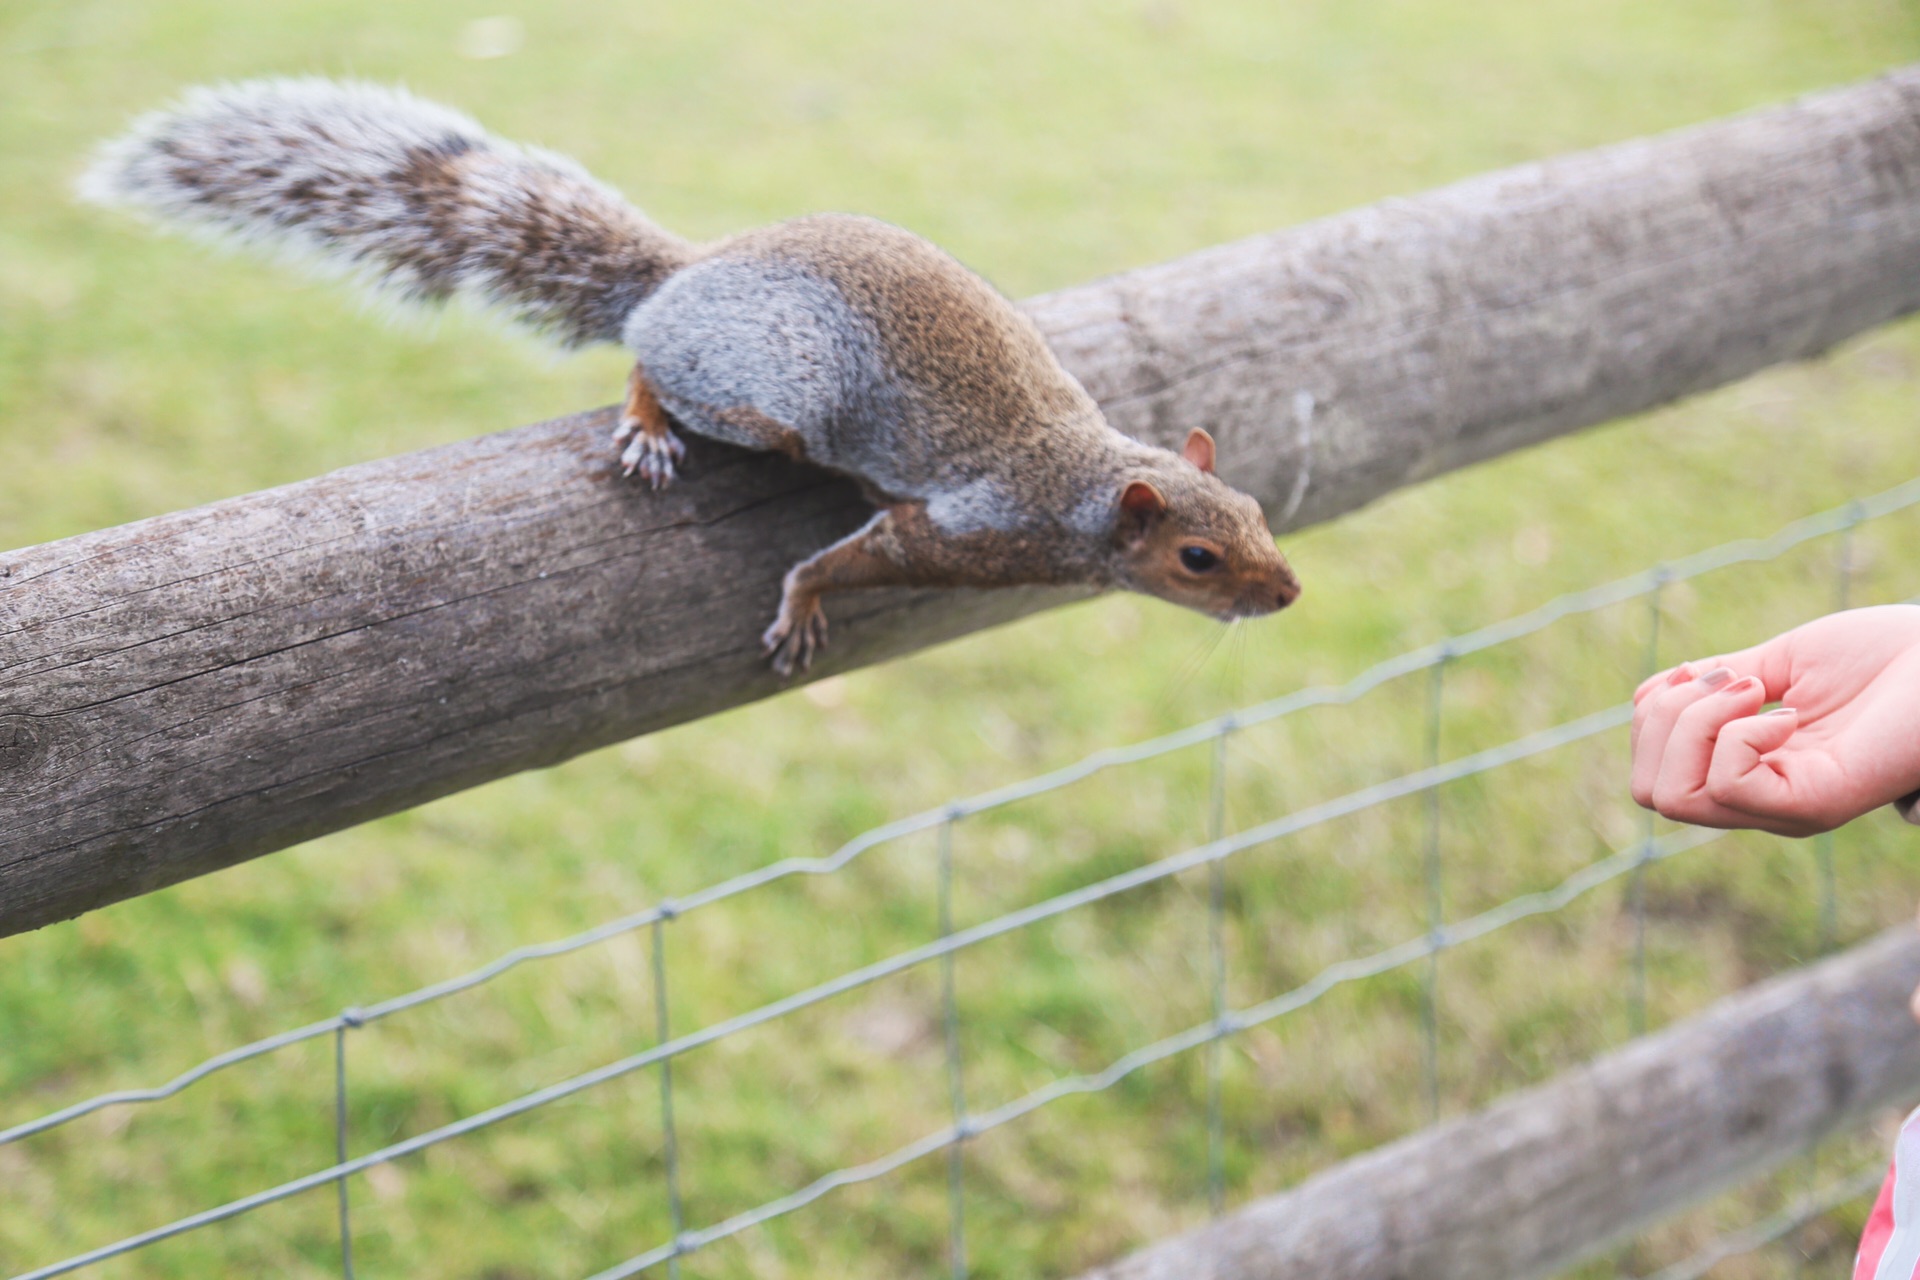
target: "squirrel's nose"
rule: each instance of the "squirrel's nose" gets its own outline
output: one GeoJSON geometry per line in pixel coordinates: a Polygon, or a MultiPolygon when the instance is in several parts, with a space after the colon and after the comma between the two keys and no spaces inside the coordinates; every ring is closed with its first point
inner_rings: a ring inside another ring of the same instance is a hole
{"type": "Polygon", "coordinates": [[[1302,586],[1297,578],[1287,574],[1279,580],[1276,595],[1276,609],[1284,609],[1298,599],[1302,592],[1302,586]]]}

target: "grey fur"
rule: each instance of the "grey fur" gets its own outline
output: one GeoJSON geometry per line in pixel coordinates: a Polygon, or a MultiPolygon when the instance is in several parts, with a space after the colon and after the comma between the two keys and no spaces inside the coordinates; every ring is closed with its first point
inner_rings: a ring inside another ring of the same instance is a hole
{"type": "Polygon", "coordinates": [[[667,273],[690,257],[692,247],[655,226],[617,194],[563,156],[498,140],[465,115],[395,89],[317,79],[276,79],[194,89],[173,106],[140,118],[128,133],[102,147],[78,184],[82,196],[96,202],[135,209],[163,223],[273,248],[409,301],[436,302],[457,296],[495,306],[568,345],[617,339],[620,323],[667,273]]]}
{"type": "Polygon", "coordinates": [[[752,448],[767,447],[761,439],[727,422],[717,411],[748,406],[797,434],[810,461],[863,477],[880,489],[903,496],[919,496],[916,482],[896,470],[862,433],[897,416],[873,324],[853,311],[838,289],[798,262],[763,260],[723,250],[678,272],[633,311],[623,327],[622,342],[632,352],[668,411],[691,431],[752,448]]]}
{"type": "MultiPolygon", "coordinates": [[[[719,416],[715,410],[746,406],[796,433],[810,461],[855,476],[891,499],[926,501],[928,518],[949,534],[1039,527],[1055,517],[1025,501],[998,471],[1011,460],[999,452],[982,459],[946,449],[936,420],[946,407],[897,375],[885,359],[883,337],[834,284],[794,257],[765,253],[770,236],[760,232],[728,244],[676,274],[632,312],[620,335],[670,414],[690,431],[751,448],[768,448],[764,438],[719,416]]],[[[1089,533],[1111,528],[1121,466],[1168,454],[1139,445],[1106,425],[1095,413],[1081,421],[1046,428],[1031,441],[1073,487],[1073,510],[1098,510],[1089,533]],[[1076,456],[1077,465],[1060,467],[1065,450],[1076,456]]]]}
{"type": "Polygon", "coordinates": [[[822,592],[876,586],[1123,585],[1226,618],[1274,611],[1298,595],[1298,583],[1273,544],[1258,506],[1211,475],[1213,445],[1200,432],[1186,457],[1139,443],[1115,430],[1022,313],[988,283],[923,238],[870,217],[814,214],[698,247],[665,232],[568,159],[496,139],[467,117],[394,90],[316,80],[277,80],[197,90],[103,148],[81,183],[83,194],[192,228],[289,250],[413,300],[466,296],[497,306],[568,344],[620,340],[637,360],[615,438],[624,469],[658,488],[673,481],[684,450],[672,425],[750,448],[780,451],[856,477],[884,512],[860,532],[794,567],[764,641],[783,675],[805,664],[825,639],[822,592]],[[1213,559],[1183,568],[1184,552],[1213,559]]]}
{"type": "MultiPolygon", "coordinates": [[[[944,532],[957,535],[974,533],[989,529],[1009,529],[1031,521],[1031,516],[1022,512],[1018,496],[1003,480],[990,476],[983,476],[964,483],[949,491],[936,494],[927,499],[926,509],[929,520],[944,532]]],[[[1104,519],[1097,533],[1112,525],[1110,495],[1101,495],[1104,519]]]]}

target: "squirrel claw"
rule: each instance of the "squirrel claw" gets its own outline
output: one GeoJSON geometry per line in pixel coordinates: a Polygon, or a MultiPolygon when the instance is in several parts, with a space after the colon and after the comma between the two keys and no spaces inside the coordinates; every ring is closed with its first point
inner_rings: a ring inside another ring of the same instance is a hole
{"type": "Polygon", "coordinates": [[[783,681],[808,669],[815,653],[825,647],[827,638],[827,619],[817,600],[801,608],[790,607],[784,601],[779,615],[762,636],[763,652],[770,656],[773,670],[783,681]]]}
{"type": "MultiPolygon", "coordinates": [[[[642,432],[632,435],[621,456],[623,474],[629,478],[639,474],[655,491],[667,487],[676,477],[675,463],[685,456],[685,446],[669,431],[658,435],[642,432]]],[[[623,419],[620,431],[627,432],[627,425],[623,419]]],[[[622,438],[617,432],[616,443],[622,438]]]]}

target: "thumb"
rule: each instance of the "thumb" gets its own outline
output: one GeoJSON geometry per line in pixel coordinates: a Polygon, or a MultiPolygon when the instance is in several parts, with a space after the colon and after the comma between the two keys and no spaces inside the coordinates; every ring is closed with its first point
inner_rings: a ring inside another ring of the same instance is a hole
{"type": "Polygon", "coordinates": [[[1792,707],[1782,707],[1766,713],[1729,722],[1721,728],[1715,743],[1706,781],[1706,793],[1716,803],[1757,816],[1791,818],[1792,792],[1785,776],[1763,762],[1762,757],[1784,745],[1798,728],[1798,712],[1792,707]]]}

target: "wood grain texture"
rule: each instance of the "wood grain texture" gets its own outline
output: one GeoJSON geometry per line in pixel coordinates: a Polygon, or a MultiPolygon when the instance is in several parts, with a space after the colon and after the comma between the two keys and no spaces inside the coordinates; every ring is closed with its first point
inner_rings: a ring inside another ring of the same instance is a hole
{"type": "MultiPolygon", "coordinates": [[[[857,525],[866,513],[851,486],[786,461],[693,442],[684,483],[660,495],[618,480],[609,453],[610,411],[603,410],[348,469],[302,483],[0,555],[0,935],[28,929],[488,780],[763,696],[777,689],[755,647],[787,565],[857,525]]],[[[1030,314],[1123,430],[1169,445],[1200,425],[1219,437],[1222,474],[1261,498],[1282,531],[1335,516],[1405,484],[1804,356],[1920,306],[1920,68],[1713,125],[1494,174],[1032,300],[1030,314]],[[1304,431],[1294,409],[1306,396],[1316,407],[1304,431]]],[[[873,593],[833,602],[834,642],[817,674],[877,661],[1073,598],[1072,592],[873,593]]],[[[1311,626],[1309,605],[1281,626],[1311,626]]]]}
{"type": "Polygon", "coordinates": [[[1082,1276],[1082,1280],[1531,1280],[1556,1274],[1699,1202],[1804,1154],[1813,1141],[1882,1107],[1911,1105],[1920,1094],[1920,1032],[1907,1012],[1907,998],[1920,978],[1920,936],[1903,927],[1841,955],[1731,996],[1705,1013],[1484,1110],[1345,1161],[1293,1190],[1257,1201],[1192,1234],[1167,1240],[1082,1276]]]}

